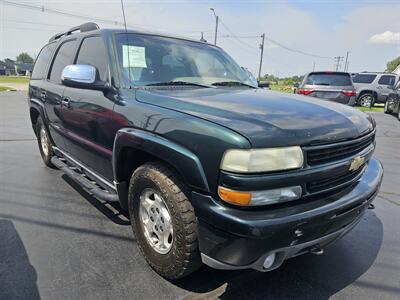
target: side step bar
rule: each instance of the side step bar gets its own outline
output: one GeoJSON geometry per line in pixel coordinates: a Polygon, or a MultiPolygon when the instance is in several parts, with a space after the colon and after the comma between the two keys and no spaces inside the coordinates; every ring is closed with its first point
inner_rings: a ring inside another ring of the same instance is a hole
{"type": "Polygon", "coordinates": [[[91,181],[84,176],[84,174],[76,171],[65,163],[59,158],[56,156],[51,157],[51,163],[56,167],[62,171],[81,186],[86,191],[91,195],[101,200],[109,202],[119,202],[118,194],[111,192],[107,191],[101,188],[96,184],[91,181]]]}

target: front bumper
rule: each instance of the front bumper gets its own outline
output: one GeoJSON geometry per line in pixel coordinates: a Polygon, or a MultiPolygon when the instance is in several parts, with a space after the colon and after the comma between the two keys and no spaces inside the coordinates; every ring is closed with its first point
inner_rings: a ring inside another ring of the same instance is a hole
{"type": "Polygon", "coordinates": [[[283,207],[261,210],[247,210],[229,206],[212,197],[193,192],[192,200],[199,222],[199,245],[204,263],[218,269],[238,269],[251,268],[263,271],[268,271],[279,267],[285,259],[307,252],[316,247],[323,247],[347,233],[359,220],[378,192],[383,176],[383,169],[381,163],[377,160],[371,158],[365,171],[357,183],[338,194],[321,199],[315,199],[311,201],[303,201],[283,207]],[[264,259],[271,253],[276,253],[275,263],[267,270],[262,267],[264,259]]]}

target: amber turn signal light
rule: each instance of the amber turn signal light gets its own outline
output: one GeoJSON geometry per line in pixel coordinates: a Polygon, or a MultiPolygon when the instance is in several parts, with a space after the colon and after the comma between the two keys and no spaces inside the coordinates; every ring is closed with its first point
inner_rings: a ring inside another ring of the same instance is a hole
{"type": "Polygon", "coordinates": [[[222,187],[218,187],[218,194],[219,196],[222,200],[232,204],[239,205],[249,205],[251,201],[252,197],[252,196],[251,192],[236,191],[222,187]]]}

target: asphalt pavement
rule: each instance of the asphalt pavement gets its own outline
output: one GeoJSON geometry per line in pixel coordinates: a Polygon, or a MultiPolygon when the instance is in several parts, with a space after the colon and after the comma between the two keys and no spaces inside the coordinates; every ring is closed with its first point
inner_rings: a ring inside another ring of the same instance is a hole
{"type": "Polygon", "coordinates": [[[36,140],[30,124],[26,92],[2,92],[0,96],[0,299],[210,299],[381,299],[400,299],[400,123],[395,117],[378,113],[372,114],[378,125],[376,157],[382,161],[385,169],[384,181],[380,192],[374,203],[376,208],[368,211],[355,229],[339,241],[327,248],[321,257],[309,254],[286,261],[278,270],[267,273],[252,271],[218,271],[206,267],[185,279],[174,282],[165,280],[150,269],[139,252],[127,218],[118,208],[92,198],[59,171],[45,167],[40,158],[36,140]]]}

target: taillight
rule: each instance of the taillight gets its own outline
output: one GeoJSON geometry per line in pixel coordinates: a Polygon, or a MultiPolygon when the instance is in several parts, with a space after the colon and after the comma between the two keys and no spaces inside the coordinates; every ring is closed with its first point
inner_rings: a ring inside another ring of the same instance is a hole
{"type": "Polygon", "coordinates": [[[345,96],[349,97],[356,96],[356,92],[353,90],[342,90],[342,92],[345,96]]]}
{"type": "Polygon", "coordinates": [[[308,95],[314,92],[314,90],[310,89],[298,89],[297,92],[298,94],[307,95],[308,95]]]}

